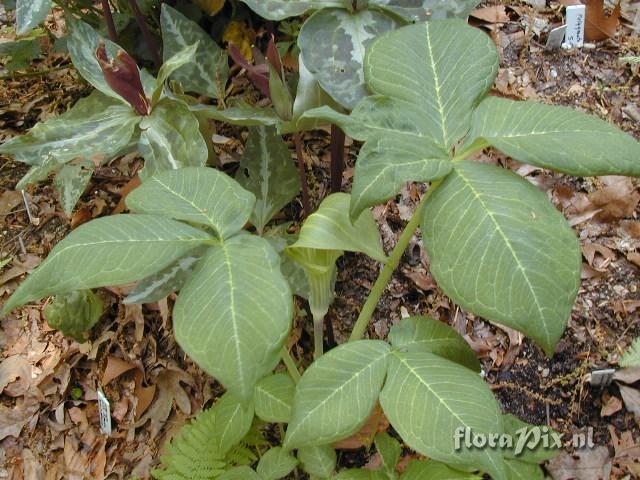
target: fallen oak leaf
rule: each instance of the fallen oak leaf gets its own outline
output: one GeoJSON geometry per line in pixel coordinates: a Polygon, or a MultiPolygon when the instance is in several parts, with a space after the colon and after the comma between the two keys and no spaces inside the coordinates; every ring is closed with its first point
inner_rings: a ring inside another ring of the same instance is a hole
{"type": "Polygon", "coordinates": [[[625,405],[625,407],[629,412],[633,413],[637,420],[640,420],[640,391],[636,389],[623,385],[619,385],[621,395],[625,405]]]}
{"type": "Polygon", "coordinates": [[[587,0],[585,35],[586,41],[599,41],[614,37],[618,26],[620,24],[621,4],[619,0],[610,16],[606,16],[604,9],[604,0],[587,0]]]}

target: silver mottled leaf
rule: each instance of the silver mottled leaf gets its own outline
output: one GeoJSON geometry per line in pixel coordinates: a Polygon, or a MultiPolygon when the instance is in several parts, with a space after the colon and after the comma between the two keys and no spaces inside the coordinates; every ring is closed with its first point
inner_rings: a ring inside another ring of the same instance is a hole
{"type": "Polygon", "coordinates": [[[73,165],[64,165],[57,174],[54,181],[54,186],[59,193],[62,206],[67,216],[71,215],[76,204],[84,192],[90,180],[95,169],[95,165],[91,162],[86,160],[79,164],[73,165]]]}
{"type": "Polygon", "coordinates": [[[271,20],[281,20],[285,18],[301,15],[311,10],[335,7],[346,7],[352,0],[241,0],[246,4],[263,18],[271,20]]]}
{"type": "Polygon", "coordinates": [[[420,21],[450,18],[466,18],[471,12],[480,2],[480,0],[369,0],[370,5],[378,5],[386,8],[412,21],[420,21]]]}
{"type": "Polygon", "coordinates": [[[41,23],[47,16],[53,5],[52,0],[16,0],[16,20],[17,24],[16,33],[19,35],[24,35],[41,23]]]}

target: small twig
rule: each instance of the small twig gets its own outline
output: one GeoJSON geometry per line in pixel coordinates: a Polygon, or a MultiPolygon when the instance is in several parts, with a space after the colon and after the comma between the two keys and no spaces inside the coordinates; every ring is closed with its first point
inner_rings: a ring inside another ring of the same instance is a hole
{"type": "Polygon", "coordinates": [[[306,218],[312,213],[309,195],[307,178],[301,139],[299,133],[294,133],[294,141],[298,165],[299,174],[302,187],[304,217],[306,218]]]}
{"type": "Polygon", "coordinates": [[[36,226],[39,225],[39,219],[33,216],[31,212],[28,198],[26,193],[24,190],[20,190],[29,220],[31,224],[36,226]]]}
{"type": "Polygon", "coordinates": [[[23,241],[21,235],[18,235],[18,240],[22,255],[26,255],[27,254],[27,250],[26,249],[23,241]]]}
{"type": "Polygon", "coordinates": [[[154,60],[155,68],[159,69],[162,63],[159,51],[160,51],[159,46],[155,38],[149,29],[145,19],[139,7],[137,0],[129,0],[139,27],[140,28],[146,43],[154,60]]]}
{"type": "Polygon", "coordinates": [[[103,15],[108,28],[109,36],[112,42],[118,43],[118,36],[113,17],[110,5],[108,0],[101,0],[103,15]]]}

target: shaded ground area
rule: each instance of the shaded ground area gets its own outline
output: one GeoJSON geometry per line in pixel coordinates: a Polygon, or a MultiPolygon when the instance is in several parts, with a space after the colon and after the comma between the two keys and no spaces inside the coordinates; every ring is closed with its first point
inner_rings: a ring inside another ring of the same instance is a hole
{"type": "MultiPolygon", "coordinates": [[[[577,462],[595,470],[610,461],[613,478],[640,478],[640,422],[620,393],[620,381],[603,388],[590,385],[589,374],[597,368],[616,367],[619,355],[640,333],[640,220],[638,180],[620,177],[574,178],[519,164],[493,151],[485,151],[477,159],[509,167],[541,188],[572,223],[583,247],[583,283],[567,330],[553,358],[546,358],[540,349],[515,331],[490,324],[455,306],[438,288],[429,272],[429,259],[418,235],[412,242],[379,305],[368,335],[382,339],[404,314],[427,314],[453,325],[468,340],[482,360],[484,371],[505,412],[510,412],[531,423],[552,425],[568,443],[574,434],[593,427],[593,443],[604,448],[578,452],[577,462]]],[[[122,305],[120,300],[130,287],[99,290],[109,308],[85,344],[78,343],[49,328],[42,314],[42,305],[29,305],[1,319],[0,417],[0,478],[145,478],[156,462],[166,439],[221,392],[221,388],[191,362],[177,346],[171,332],[170,312],[173,298],[148,306],[122,305]],[[100,433],[96,397],[99,386],[111,401],[115,435],[107,439],[100,433]],[[147,404],[147,410],[136,418],[136,406],[147,404]]],[[[623,56],[640,54],[640,42],[627,26],[620,27],[618,37],[581,50],[546,52],[540,47],[547,28],[561,18],[555,4],[539,13],[523,3],[513,2],[503,23],[477,22],[491,33],[502,51],[501,69],[493,94],[576,107],[608,120],[640,139],[640,79],[637,68],[619,60],[623,56]]],[[[0,259],[14,258],[0,273],[0,301],[4,301],[20,282],[71,229],[95,217],[121,211],[121,201],[142,161],[131,155],[99,168],[72,218],[65,218],[49,181],[28,189],[25,198],[13,189],[28,167],[0,157],[0,259]]],[[[41,60],[36,69],[55,68],[50,74],[0,80],[0,142],[62,111],[90,91],[68,64],[68,58],[55,54],[41,60]]],[[[326,339],[327,345],[344,342],[377,275],[377,264],[359,255],[347,254],[339,262],[337,298],[328,315],[332,328],[326,339]]],[[[393,247],[425,188],[420,185],[407,185],[396,199],[374,209],[387,251],[393,247]]],[[[305,154],[311,174],[313,200],[317,203],[328,193],[329,142],[326,131],[305,133],[305,154]]],[[[247,134],[241,129],[216,124],[217,149],[226,170],[234,171],[247,134]]],[[[297,360],[309,364],[312,342],[305,302],[298,302],[298,318],[290,346],[297,360]]],[[[340,466],[358,466],[379,461],[363,449],[340,454],[340,466]]],[[[344,188],[348,191],[359,146],[350,142],[344,188]]],[[[255,97],[245,76],[235,77],[233,95],[255,97]]],[[[295,202],[283,211],[282,220],[300,220],[300,204],[295,202]]],[[[640,388],[639,377],[627,379],[632,388],[640,388]]]]}

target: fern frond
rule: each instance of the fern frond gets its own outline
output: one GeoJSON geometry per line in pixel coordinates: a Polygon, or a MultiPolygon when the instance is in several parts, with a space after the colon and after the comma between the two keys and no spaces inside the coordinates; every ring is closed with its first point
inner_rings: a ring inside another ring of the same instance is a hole
{"type": "Polygon", "coordinates": [[[639,336],[627,350],[621,358],[619,362],[620,366],[625,367],[640,367],[640,338],[639,336]]]}

